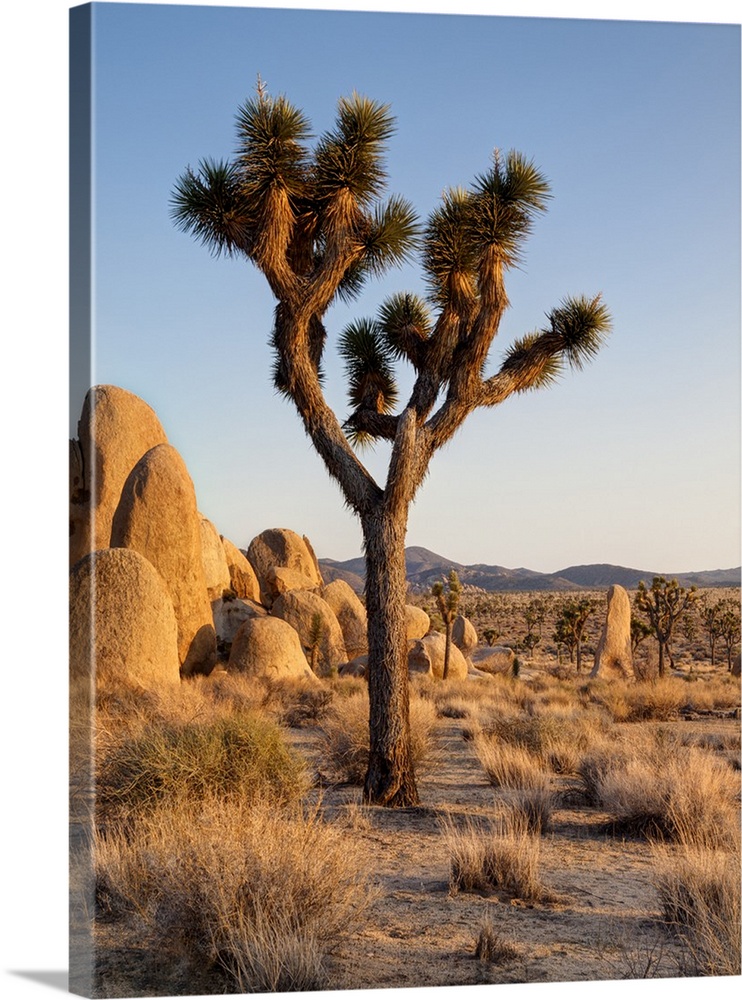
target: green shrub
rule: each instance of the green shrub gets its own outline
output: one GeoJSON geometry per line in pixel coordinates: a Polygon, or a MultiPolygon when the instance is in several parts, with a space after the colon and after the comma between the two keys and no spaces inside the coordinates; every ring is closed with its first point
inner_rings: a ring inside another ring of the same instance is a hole
{"type": "Polygon", "coordinates": [[[268,720],[246,715],[232,715],[179,724],[153,721],[148,729],[139,735],[122,737],[110,746],[99,763],[97,779],[98,801],[104,816],[119,817],[129,812],[151,808],[164,802],[187,799],[201,799],[209,795],[250,800],[266,797],[278,803],[297,801],[309,787],[305,765],[287,746],[279,728],[268,720]]]}

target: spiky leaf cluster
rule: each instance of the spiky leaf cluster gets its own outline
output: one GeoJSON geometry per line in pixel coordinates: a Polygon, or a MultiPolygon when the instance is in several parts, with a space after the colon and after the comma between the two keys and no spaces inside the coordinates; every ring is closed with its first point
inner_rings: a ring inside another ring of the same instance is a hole
{"type": "Polygon", "coordinates": [[[214,252],[242,253],[264,270],[271,281],[278,274],[285,281],[288,270],[298,279],[312,278],[321,268],[339,232],[352,248],[335,292],[348,300],[359,293],[366,279],[399,265],[413,249],[418,231],[416,215],[409,201],[395,196],[383,204],[377,203],[387,180],[384,159],[385,146],[395,126],[388,106],[356,94],[339,100],[335,126],[319,138],[313,151],[308,145],[311,135],[308,119],[283,96],[270,97],[260,85],[257,95],[243,104],[236,115],[237,151],[233,163],[200,162],[196,170],[189,168],[177,182],[171,200],[172,217],[179,228],[197,237],[214,252]]]}
{"type": "Polygon", "coordinates": [[[504,158],[496,150],[491,168],[484,174],[477,177],[471,190],[458,187],[444,191],[441,206],[431,214],[424,235],[424,263],[431,298],[441,304],[455,302],[461,291],[472,294],[478,282],[486,280],[493,265],[505,268],[516,266],[521,260],[523,244],[530,233],[535,215],[545,210],[549,194],[549,184],[532,162],[516,151],[510,151],[504,158]]]}
{"type": "Polygon", "coordinates": [[[348,325],[341,335],[339,342],[339,353],[344,362],[350,404],[353,409],[368,409],[380,413],[387,413],[393,410],[398,400],[398,392],[393,366],[392,354],[376,322],[368,319],[362,319],[348,325]]]}

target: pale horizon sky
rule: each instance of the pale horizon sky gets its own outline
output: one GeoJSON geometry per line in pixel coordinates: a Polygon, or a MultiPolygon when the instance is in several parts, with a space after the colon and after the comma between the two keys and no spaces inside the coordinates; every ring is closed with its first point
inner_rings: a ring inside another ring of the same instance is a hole
{"type": "MultiPolygon", "coordinates": [[[[510,303],[490,365],[513,338],[538,327],[565,295],[602,292],[614,318],[614,332],[594,363],[550,390],[513,398],[494,410],[477,411],[433,465],[411,511],[408,540],[462,563],[491,563],[551,572],[578,563],[616,563],[663,574],[739,565],[740,171],[739,26],[728,25],[370,12],[98,4],[94,16],[94,383],[117,383],[152,405],[192,474],[201,512],[241,548],[266,527],[286,526],[308,536],[320,556],[343,560],[361,554],[361,531],[311,447],[290,404],[276,396],[270,384],[272,297],[262,276],[247,262],[217,259],[174,227],[168,211],[172,187],[187,165],[234,153],[234,115],[261,75],[271,93],[283,93],[308,113],[317,134],[331,125],[337,99],[355,90],[391,104],[398,126],[388,152],[388,191],[410,198],[424,220],[446,186],[471,183],[496,148],[516,148],[535,160],[551,181],[553,199],[526,246],[524,267],[507,278],[510,303]]],[[[348,412],[333,342],[350,317],[372,315],[387,293],[424,288],[416,262],[369,285],[359,301],[328,314],[327,396],[341,418],[348,412]]],[[[362,458],[383,483],[387,452],[383,445],[362,458]]]]}

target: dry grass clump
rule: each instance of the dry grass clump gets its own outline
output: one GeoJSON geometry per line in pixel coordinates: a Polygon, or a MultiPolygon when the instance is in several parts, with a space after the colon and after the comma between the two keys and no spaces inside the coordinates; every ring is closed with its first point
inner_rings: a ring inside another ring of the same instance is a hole
{"type": "Polygon", "coordinates": [[[144,731],[111,740],[99,756],[97,776],[98,805],[103,819],[122,819],[164,803],[206,798],[210,795],[247,801],[269,794],[276,803],[296,802],[308,789],[308,778],[303,761],[288,748],[278,727],[268,719],[250,715],[224,715],[180,724],[152,720],[144,731]]]}
{"type": "Polygon", "coordinates": [[[523,900],[536,901],[548,898],[548,893],[539,876],[540,851],[540,838],[527,825],[522,816],[511,812],[492,821],[478,821],[468,816],[462,824],[456,823],[449,815],[442,820],[442,832],[450,857],[449,892],[490,892],[498,890],[523,900]]]}
{"type": "Polygon", "coordinates": [[[622,832],[662,838],[712,849],[731,847],[739,841],[739,777],[725,762],[714,755],[694,747],[675,747],[672,754],[630,754],[625,750],[618,761],[603,756],[601,765],[592,777],[597,802],[612,815],[614,827],[622,832]]]}
{"type": "Polygon", "coordinates": [[[557,773],[575,773],[578,767],[581,755],[603,737],[609,725],[603,713],[587,710],[580,710],[573,707],[567,711],[548,714],[505,716],[490,719],[483,724],[483,733],[492,741],[524,748],[541,760],[542,764],[557,773]]]}
{"type": "Polygon", "coordinates": [[[486,735],[481,734],[474,737],[474,749],[490,783],[496,788],[542,788],[544,781],[541,759],[522,745],[494,741],[486,735]]]}
{"type": "MultiPolygon", "coordinates": [[[[352,694],[341,701],[336,701],[320,725],[319,758],[321,770],[330,780],[360,785],[364,782],[369,760],[369,706],[368,695],[366,691],[352,694]]],[[[415,768],[419,769],[432,760],[435,747],[435,731],[437,720],[437,712],[432,702],[411,692],[410,706],[411,753],[415,768]]]]}
{"type": "Polygon", "coordinates": [[[740,976],[740,852],[723,852],[685,845],[680,851],[659,847],[654,850],[655,871],[654,884],[659,895],[665,921],[672,927],[684,946],[684,975],[740,976]]]}
{"type": "Polygon", "coordinates": [[[542,784],[531,788],[519,789],[510,797],[510,802],[513,813],[522,819],[527,829],[539,834],[548,832],[551,828],[552,817],[557,801],[556,796],[548,782],[548,778],[544,775],[542,784]]]}
{"type": "Polygon", "coordinates": [[[475,947],[475,958],[483,962],[499,965],[518,960],[522,955],[522,950],[518,945],[504,937],[501,933],[497,931],[490,916],[488,915],[480,930],[475,947]]]}
{"type": "Polygon", "coordinates": [[[593,679],[581,689],[583,699],[604,708],[615,722],[624,722],[665,721],[677,718],[681,708],[686,705],[688,698],[688,688],[684,682],[673,676],[660,679],[633,682],[613,679],[609,680],[593,679]]]}
{"type": "Polygon", "coordinates": [[[740,684],[738,679],[733,677],[728,673],[714,673],[707,676],[693,672],[686,677],[686,690],[685,694],[686,704],[689,709],[700,712],[713,710],[720,711],[730,710],[740,707],[740,684]]]}
{"type": "Polygon", "coordinates": [[[327,983],[323,959],[333,941],[348,929],[369,896],[358,856],[342,832],[322,822],[316,814],[306,817],[297,812],[283,813],[268,799],[247,804],[210,798],[199,802],[190,801],[143,815],[133,832],[117,830],[98,836],[95,846],[95,871],[99,914],[133,925],[139,935],[144,931],[148,948],[159,955],[163,965],[185,959],[194,969],[209,968],[217,979],[221,973],[231,992],[324,989],[327,983]]]}

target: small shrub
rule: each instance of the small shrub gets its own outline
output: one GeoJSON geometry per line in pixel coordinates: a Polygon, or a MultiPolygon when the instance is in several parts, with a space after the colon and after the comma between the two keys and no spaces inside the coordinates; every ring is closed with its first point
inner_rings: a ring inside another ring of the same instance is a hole
{"type": "Polygon", "coordinates": [[[305,764],[287,746],[278,727],[267,720],[251,716],[229,715],[202,722],[151,724],[148,730],[134,737],[123,737],[108,747],[100,762],[97,779],[98,802],[104,817],[119,818],[172,801],[204,798],[211,795],[247,801],[266,796],[278,803],[297,801],[309,787],[305,764]]]}
{"type": "Polygon", "coordinates": [[[437,705],[437,711],[438,715],[444,718],[462,719],[467,718],[471,715],[471,705],[462,699],[456,698],[449,698],[437,705]]]}
{"type": "Polygon", "coordinates": [[[673,929],[684,946],[683,971],[685,975],[740,976],[740,858],[738,852],[728,853],[686,845],[680,852],[658,847],[654,850],[655,871],[654,882],[662,906],[664,919],[673,929]]]}
{"type": "Polygon", "coordinates": [[[602,776],[596,779],[596,794],[599,802],[613,817],[616,828],[624,832],[662,838],[709,848],[725,848],[734,846],[739,841],[739,778],[725,763],[706,751],[691,747],[678,749],[670,756],[663,755],[626,757],[619,765],[609,763],[602,776]]]}
{"type": "Polygon", "coordinates": [[[509,813],[495,821],[477,823],[468,817],[463,825],[456,825],[449,816],[442,821],[443,834],[450,856],[449,888],[452,893],[478,891],[490,892],[500,890],[510,895],[524,900],[537,901],[547,897],[547,892],[539,877],[540,839],[529,830],[521,816],[509,813]]]}
{"type": "Polygon", "coordinates": [[[326,988],[328,979],[322,962],[329,947],[359,919],[370,893],[359,856],[342,831],[322,822],[317,814],[306,817],[297,812],[282,812],[271,800],[249,803],[209,799],[169,805],[142,817],[133,831],[116,830],[97,837],[94,851],[99,900],[108,907],[109,916],[131,920],[147,934],[147,948],[157,953],[165,967],[175,952],[185,956],[191,967],[225,973],[232,992],[266,992],[326,988]]]}
{"type": "Polygon", "coordinates": [[[511,806],[514,814],[522,818],[524,825],[528,830],[539,834],[548,832],[551,827],[551,822],[556,800],[554,793],[549,786],[548,779],[545,775],[543,783],[536,787],[518,790],[511,798],[511,806]]]}

